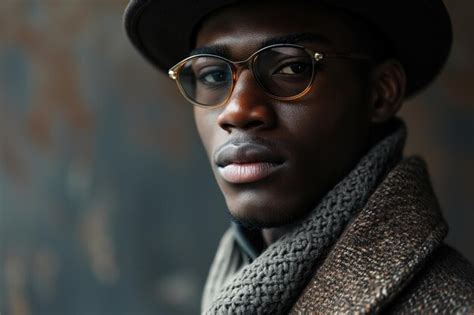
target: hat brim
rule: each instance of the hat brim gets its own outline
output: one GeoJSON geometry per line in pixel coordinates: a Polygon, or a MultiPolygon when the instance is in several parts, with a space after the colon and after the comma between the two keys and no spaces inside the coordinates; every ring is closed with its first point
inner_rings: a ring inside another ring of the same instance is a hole
{"type": "MultiPolygon", "coordinates": [[[[328,4],[345,9],[369,21],[385,34],[395,50],[395,55],[404,67],[407,77],[407,97],[415,94],[430,84],[439,73],[446,62],[452,45],[452,30],[450,18],[445,6],[441,0],[334,0],[323,0],[328,4]]],[[[175,64],[187,56],[191,48],[191,37],[194,26],[205,16],[217,8],[239,2],[238,0],[216,0],[186,1],[184,6],[183,1],[155,0],[131,0],[124,13],[124,24],[127,35],[133,44],[144,57],[160,70],[166,72],[175,64]]]]}

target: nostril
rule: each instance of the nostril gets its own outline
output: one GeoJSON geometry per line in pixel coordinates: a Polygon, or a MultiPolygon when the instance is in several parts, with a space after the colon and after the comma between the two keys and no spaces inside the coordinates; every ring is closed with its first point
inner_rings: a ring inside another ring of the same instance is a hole
{"type": "Polygon", "coordinates": [[[229,133],[231,132],[233,126],[231,124],[227,123],[221,123],[220,125],[222,129],[223,129],[229,133]]]}
{"type": "Polygon", "coordinates": [[[252,120],[254,121],[250,121],[243,126],[243,129],[250,129],[258,127],[264,124],[262,121],[256,120],[252,120]]]}
{"type": "Polygon", "coordinates": [[[264,126],[265,124],[266,123],[262,120],[254,119],[250,120],[233,121],[221,121],[220,125],[222,129],[226,130],[230,134],[231,130],[237,128],[242,130],[246,130],[253,129],[264,126]]]}

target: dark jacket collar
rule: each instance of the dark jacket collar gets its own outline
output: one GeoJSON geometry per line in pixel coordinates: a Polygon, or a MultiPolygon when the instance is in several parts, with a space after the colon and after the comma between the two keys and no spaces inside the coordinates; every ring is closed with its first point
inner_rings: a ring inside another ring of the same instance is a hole
{"type": "Polygon", "coordinates": [[[402,290],[431,253],[439,246],[447,232],[447,226],[440,213],[439,206],[431,185],[424,161],[417,157],[413,157],[404,160],[392,170],[370,198],[367,204],[348,226],[320,266],[293,308],[294,313],[370,313],[377,312],[402,290]]]}
{"type": "Polygon", "coordinates": [[[261,230],[253,230],[247,229],[240,224],[236,222],[232,221],[231,225],[231,229],[233,230],[236,241],[243,253],[252,261],[256,259],[260,254],[264,248],[264,242],[261,234],[261,230]]]}

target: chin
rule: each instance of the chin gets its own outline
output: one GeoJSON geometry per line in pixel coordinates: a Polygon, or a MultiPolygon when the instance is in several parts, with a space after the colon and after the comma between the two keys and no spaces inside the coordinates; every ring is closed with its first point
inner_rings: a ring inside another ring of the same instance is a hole
{"type": "Polygon", "coordinates": [[[276,228],[294,224],[306,216],[309,211],[305,211],[301,213],[278,207],[270,207],[267,205],[264,207],[253,206],[240,204],[236,207],[228,204],[229,212],[233,221],[249,229],[259,229],[276,228]]]}

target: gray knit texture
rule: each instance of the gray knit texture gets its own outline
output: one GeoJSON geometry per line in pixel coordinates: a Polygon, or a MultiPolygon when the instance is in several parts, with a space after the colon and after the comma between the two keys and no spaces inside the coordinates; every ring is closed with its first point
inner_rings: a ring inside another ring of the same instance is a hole
{"type": "Polygon", "coordinates": [[[325,196],[318,205],[300,225],[271,245],[251,263],[240,269],[216,296],[206,314],[286,314],[303,290],[314,270],[318,257],[332,244],[336,241],[349,221],[366,203],[371,194],[389,170],[401,159],[406,137],[406,125],[400,120],[399,125],[394,132],[390,134],[374,146],[359,162],[354,169],[329,192],[325,196]]]}

